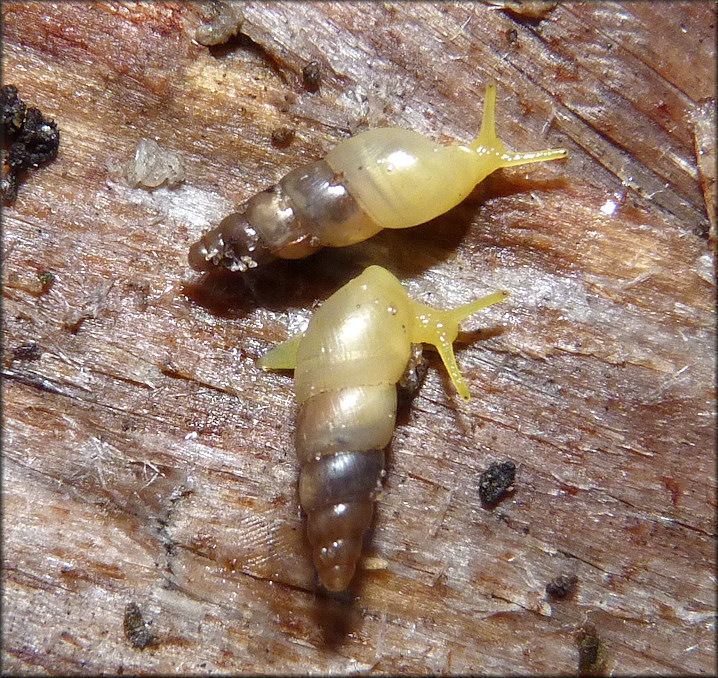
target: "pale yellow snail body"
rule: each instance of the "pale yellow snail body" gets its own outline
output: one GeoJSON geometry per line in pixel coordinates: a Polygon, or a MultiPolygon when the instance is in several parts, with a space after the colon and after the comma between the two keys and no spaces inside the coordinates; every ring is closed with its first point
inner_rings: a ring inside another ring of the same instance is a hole
{"type": "Polygon", "coordinates": [[[462,202],[478,183],[499,168],[564,158],[569,154],[563,148],[517,153],[508,151],[495,132],[496,85],[487,86],[482,126],[478,137],[467,145],[456,143],[444,147],[416,132],[397,128],[377,128],[357,135],[342,142],[329,152],[325,159],[291,171],[274,186],[254,196],[191,246],[188,259],[193,269],[200,271],[226,270],[243,272],[273,258],[300,259],[325,246],[342,247],[363,241],[384,228],[407,228],[429,221],[462,202]]]}
{"type": "Polygon", "coordinates": [[[299,497],[307,518],[307,531],[319,580],[328,591],[344,590],[353,578],[361,552],[363,534],[370,527],[376,498],[384,475],[384,450],[391,440],[396,419],[397,385],[409,362],[413,344],[426,343],[436,347],[458,392],[466,400],[470,399],[468,388],[457,366],[452,346],[463,319],[505,298],[507,292],[497,292],[456,309],[441,311],[412,300],[397,278],[381,267],[371,266],[331,296],[313,316],[305,333],[296,335],[265,354],[257,363],[264,369],[295,369],[295,389],[299,410],[295,441],[300,463],[299,497]]]}

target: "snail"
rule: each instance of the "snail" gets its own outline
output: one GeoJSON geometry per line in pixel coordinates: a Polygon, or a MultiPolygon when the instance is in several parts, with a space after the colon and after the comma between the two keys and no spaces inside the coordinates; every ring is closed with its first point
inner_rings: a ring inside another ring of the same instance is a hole
{"type": "Polygon", "coordinates": [[[201,272],[224,270],[243,272],[275,258],[296,259],[306,257],[324,246],[341,247],[361,242],[385,228],[394,229],[408,228],[428,221],[446,212],[464,200],[478,183],[499,168],[566,158],[569,150],[563,148],[511,153],[495,133],[496,84],[487,85],[482,125],[479,135],[468,145],[456,143],[444,147],[416,132],[398,128],[376,128],[342,141],[321,160],[291,171],[275,185],[255,195],[190,247],[188,258],[191,268],[201,272]]]}
{"type": "Polygon", "coordinates": [[[328,298],[313,316],[305,332],[293,336],[258,359],[258,364],[263,370],[293,369],[298,412],[295,441],[300,464],[299,501],[307,517],[307,535],[313,550],[313,559],[320,583],[328,591],[343,591],[353,578],[361,551],[364,532],[370,527],[376,498],[384,475],[384,450],[392,438],[397,408],[397,384],[410,363],[413,345],[425,343],[435,346],[459,395],[466,401],[470,398],[468,387],[458,367],[452,347],[463,319],[506,298],[509,292],[499,291],[452,310],[438,310],[411,299],[398,279],[383,267],[371,266],[328,298]]]}

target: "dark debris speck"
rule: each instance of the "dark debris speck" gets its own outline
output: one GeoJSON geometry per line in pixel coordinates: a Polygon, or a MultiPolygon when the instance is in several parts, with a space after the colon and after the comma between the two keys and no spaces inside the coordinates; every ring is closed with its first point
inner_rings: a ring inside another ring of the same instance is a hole
{"type": "Polygon", "coordinates": [[[1,190],[3,202],[12,202],[17,196],[18,179],[22,172],[29,168],[34,168],[56,157],[60,141],[60,133],[56,123],[52,119],[44,117],[41,111],[34,107],[27,108],[14,85],[4,85],[2,89],[3,147],[5,158],[1,190]]]}
{"type": "Polygon", "coordinates": [[[272,144],[276,147],[283,148],[289,145],[295,136],[295,132],[293,129],[286,127],[280,127],[274,129],[271,134],[271,138],[272,144]]]}
{"type": "Polygon", "coordinates": [[[30,341],[13,348],[11,353],[13,361],[20,361],[29,362],[39,360],[43,354],[36,342],[30,341]]]}
{"type": "Polygon", "coordinates": [[[516,466],[513,462],[509,462],[495,463],[491,464],[480,476],[479,481],[479,493],[482,504],[491,506],[495,504],[509,492],[513,490],[516,466]]]}
{"type": "Polygon", "coordinates": [[[315,92],[318,90],[321,83],[321,67],[318,61],[311,61],[303,68],[302,73],[303,82],[305,89],[311,92],[315,92]]]}
{"type": "Polygon", "coordinates": [[[548,595],[557,599],[564,599],[573,592],[578,581],[578,577],[575,575],[567,575],[563,574],[554,578],[546,584],[545,590],[548,595]]]}
{"type": "Polygon", "coordinates": [[[156,637],[152,632],[143,617],[138,605],[133,602],[127,604],[124,611],[123,624],[123,628],[125,637],[133,647],[142,650],[151,645],[156,644],[156,637]]]}
{"type": "Polygon", "coordinates": [[[598,633],[594,625],[588,623],[577,631],[576,640],[579,652],[578,676],[598,676],[605,675],[606,671],[606,649],[604,645],[600,640],[598,633]]]}
{"type": "Polygon", "coordinates": [[[422,385],[428,371],[428,361],[423,353],[422,344],[412,344],[410,359],[405,370],[397,384],[397,395],[400,402],[409,404],[417,394],[422,385]]]}
{"type": "Polygon", "coordinates": [[[6,135],[17,135],[20,131],[25,117],[26,109],[26,105],[20,98],[17,88],[13,85],[7,85],[2,87],[2,111],[3,133],[6,135]]]}
{"type": "Polygon", "coordinates": [[[41,286],[41,292],[45,293],[49,291],[53,285],[55,281],[55,276],[52,272],[48,271],[43,271],[37,274],[38,280],[41,286]]]}

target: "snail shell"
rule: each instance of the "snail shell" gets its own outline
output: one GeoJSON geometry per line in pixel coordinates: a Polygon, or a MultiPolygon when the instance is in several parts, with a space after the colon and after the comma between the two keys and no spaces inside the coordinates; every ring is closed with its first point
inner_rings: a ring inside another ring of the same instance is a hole
{"type": "Polygon", "coordinates": [[[568,150],[562,148],[520,153],[508,152],[495,131],[496,85],[487,86],[483,121],[479,135],[469,144],[440,145],[416,132],[397,128],[377,128],[344,140],[328,153],[325,159],[291,171],[275,185],[254,196],[191,246],[188,257],[190,266],[197,271],[227,270],[244,272],[274,258],[296,259],[305,257],[323,247],[343,247],[363,241],[384,228],[398,229],[411,227],[431,220],[462,202],[477,185],[496,169],[568,157],[568,150]]]}
{"type": "Polygon", "coordinates": [[[381,267],[371,266],[330,297],[315,313],[305,333],[296,335],[263,356],[257,364],[264,369],[294,369],[296,397],[299,407],[295,441],[300,463],[299,492],[300,502],[307,515],[307,531],[319,580],[328,591],[344,590],[353,578],[361,552],[364,533],[371,525],[375,500],[384,476],[384,450],[391,440],[396,421],[397,385],[412,359],[412,344],[429,343],[436,347],[459,393],[466,400],[470,399],[468,389],[456,363],[452,347],[462,319],[505,298],[507,292],[498,292],[456,309],[441,311],[411,300],[398,279],[381,267]]]}

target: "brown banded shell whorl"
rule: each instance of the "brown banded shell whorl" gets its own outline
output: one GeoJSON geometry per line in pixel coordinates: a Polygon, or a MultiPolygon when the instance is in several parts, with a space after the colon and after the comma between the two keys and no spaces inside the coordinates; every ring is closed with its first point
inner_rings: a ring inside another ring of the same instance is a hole
{"type": "Polygon", "coordinates": [[[274,258],[296,259],[305,257],[324,246],[343,246],[362,241],[378,232],[382,228],[362,211],[342,181],[342,177],[334,172],[325,161],[319,161],[291,171],[274,186],[253,196],[235,212],[226,217],[219,225],[191,246],[188,259],[191,267],[199,272],[220,269],[243,272],[274,258]]]}
{"type": "Polygon", "coordinates": [[[392,384],[380,386],[360,386],[325,392],[310,398],[301,405],[298,419],[296,441],[301,467],[299,483],[300,502],[307,515],[307,534],[313,549],[313,559],[320,582],[328,591],[339,591],[346,588],[354,575],[362,548],[363,534],[371,525],[375,501],[384,475],[384,448],[391,440],[396,414],[396,387],[392,384]]]}
{"type": "Polygon", "coordinates": [[[326,161],[322,160],[294,170],[288,173],[278,184],[290,199],[296,214],[306,229],[321,246],[341,247],[363,241],[380,231],[383,227],[366,214],[353,197],[351,187],[347,185],[342,174],[337,174],[326,161]]]}
{"type": "Polygon", "coordinates": [[[371,525],[375,500],[384,474],[384,450],[367,450],[340,452],[322,456],[317,460],[305,464],[300,471],[299,486],[300,503],[307,514],[307,534],[313,549],[313,558],[319,579],[324,587],[331,592],[345,589],[353,577],[362,549],[363,534],[371,525]]]}
{"type": "Polygon", "coordinates": [[[274,258],[273,254],[246,219],[243,213],[236,212],[229,215],[214,229],[204,235],[190,247],[188,258],[189,265],[196,271],[205,272],[220,270],[244,272],[274,258]]]}

